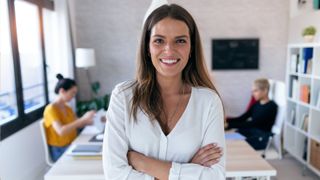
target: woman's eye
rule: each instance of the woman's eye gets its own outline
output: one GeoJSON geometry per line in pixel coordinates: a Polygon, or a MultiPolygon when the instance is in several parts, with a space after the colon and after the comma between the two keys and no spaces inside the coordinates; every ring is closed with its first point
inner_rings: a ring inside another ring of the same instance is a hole
{"type": "Polygon", "coordinates": [[[153,41],[157,44],[162,44],[163,42],[163,40],[161,39],[156,39],[153,41]]]}
{"type": "Polygon", "coordinates": [[[177,42],[178,43],[182,43],[180,44],[186,43],[186,40],[182,39],[178,39],[177,42]]]}

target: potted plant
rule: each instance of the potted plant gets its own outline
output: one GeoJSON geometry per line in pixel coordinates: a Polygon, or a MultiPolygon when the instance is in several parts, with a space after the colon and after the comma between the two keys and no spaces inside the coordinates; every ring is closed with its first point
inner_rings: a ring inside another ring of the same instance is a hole
{"type": "Polygon", "coordinates": [[[110,94],[106,94],[106,95],[99,97],[95,97],[94,99],[86,101],[78,101],[77,104],[77,114],[79,117],[83,115],[84,115],[84,113],[90,110],[98,110],[102,109],[107,110],[108,108],[110,98],[110,94]]]}
{"type": "Polygon", "coordinates": [[[84,113],[90,110],[98,110],[102,109],[107,110],[108,108],[110,98],[110,94],[106,94],[103,96],[99,96],[100,87],[100,83],[98,82],[95,82],[91,83],[92,98],[91,100],[83,101],[78,101],[77,104],[77,115],[80,116],[84,115],[84,113]]]}
{"type": "Polygon", "coordinates": [[[314,26],[310,26],[308,27],[307,27],[304,29],[302,34],[306,42],[313,42],[316,32],[316,28],[314,26]]]}

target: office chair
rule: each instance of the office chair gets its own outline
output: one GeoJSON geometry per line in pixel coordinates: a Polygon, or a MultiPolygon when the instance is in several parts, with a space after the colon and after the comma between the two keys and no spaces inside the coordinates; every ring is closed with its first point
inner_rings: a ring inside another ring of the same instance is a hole
{"type": "Polygon", "coordinates": [[[275,122],[272,128],[272,132],[269,137],[267,145],[262,154],[262,157],[266,158],[266,152],[268,151],[272,144],[274,145],[278,153],[279,157],[279,159],[282,159],[282,147],[281,134],[283,129],[283,125],[285,117],[286,106],[285,83],[280,81],[270,80],[269,81],[270,85],[270,90],[269,95],[270,99],[271,99],[277,103],[278,107],[278,111],[277,113],[275,122]]]}
{"type": "Polygon", "coordinates": [[[45,156],[46,162],[48,166],[52,167],[54,163],[51,158],[51,157],[48,146],[47,142],[45,129],[44,124],[44,120],[42,120],[44,119],[40,120],[39,125],[40,125],[40,129],[43,142],[45,152],[45,156]]]}

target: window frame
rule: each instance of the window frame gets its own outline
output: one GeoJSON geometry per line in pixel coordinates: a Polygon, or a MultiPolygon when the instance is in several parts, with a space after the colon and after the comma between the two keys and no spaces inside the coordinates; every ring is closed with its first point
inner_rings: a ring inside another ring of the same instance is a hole
{"type": "Polygon", "coordinates": [[[11,44],[13,65],[14,69],[15,88],[16,92],[17,110],[17,117],[4,124],[0,125],[0,141],[10,136],[41,118],[42,118],[45,106],[49,103],[48,86],[46,67],[45,44],[44,40],[43,13],[42,9],[48,9],[54,11],[54,2],[50,0],[19,0],[24,1],[34,4],[38,7],[39,19],[39,30],[40,34],[42,55],[43,65],[43,74],[44,82],[43,86],[45,94],[45,104],[39,108],[28,113],[24,113],[24,106],[23,89],[21,73],[20,59],[18,47],[16,19],[15,12],[14,2],[18,0],[7,0],[8,5],[9,21],[9,25],[11,44]]]}

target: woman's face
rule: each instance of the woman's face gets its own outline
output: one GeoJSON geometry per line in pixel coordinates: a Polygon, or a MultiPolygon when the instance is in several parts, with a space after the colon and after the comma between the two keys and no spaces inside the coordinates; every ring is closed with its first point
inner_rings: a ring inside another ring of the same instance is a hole
{"type": "Polygon", "coordinates": [[[64,90],[62,87],[60,90],[59,95],[61,95],[62,99],[66,102],[68,102],[72,100],[75,96],[78,90],[76,86],[73,86],[72,88],[68,90],[64,90]]]}
{"type": "Polygon", "coordinates": [[[259,100],[263,99],[268,96],[267,90],[263,90],[258,87],[255,85],[253,85],[252,90],[252,94],[254,98],[256,101],[261,101],[259,100]]]}
{"type": "Polygon", "coordinates": [[[191,45],[188,26],[182,21],[177,20],[170,18],[164,18],[153,26],[151,30],[150,40],[149,45],[149,50],[153,65],[157,72],[157,76],[170,77],[179,77],[188,62],[190,54],[191,45]]]}

